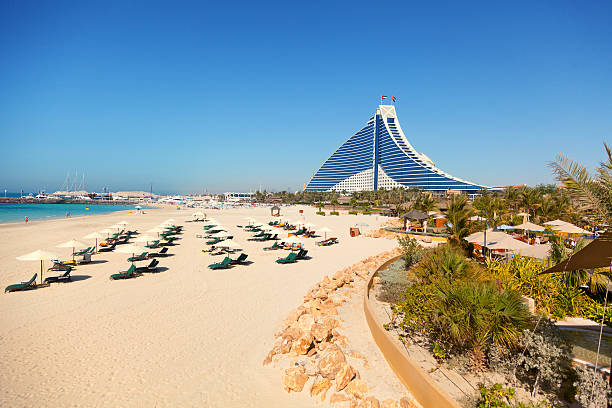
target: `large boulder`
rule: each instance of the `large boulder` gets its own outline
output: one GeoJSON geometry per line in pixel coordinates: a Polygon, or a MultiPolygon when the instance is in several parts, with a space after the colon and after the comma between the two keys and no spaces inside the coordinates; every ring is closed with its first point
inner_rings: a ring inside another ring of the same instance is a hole
{"type": "Polygon", "coordinates": [[[310,334],[304,334],[303,336],[294,341],[293,341],[290,352],[290,355],[305,355],[311,347],[313,339],[310,334]]]}
{"type": "Polygon", "coordinates": [[[336,373],[335,378],[336,388],[335,386],[336,391],[340,391],[344,389],[355,376],[355,370],[347,363],[343,363],[339,371],[336,373]]]}
{"type": "Polygon", "coordinates": [[[310,389],[311,396],[315,396],[320,395],[320,400],[324,402],[326,395],[327,391],[331,388],[332,384],[330,380],[318,376],[314,381],[310,389]]]}
{"type": "Polygon", "coordinates": [[[312,327],[312,326],[315,322],[315,318],[310,314],[304,314],[298,318],[295,328],[296,327],[300,329],[305,333],[309,333],[312,327]]]}
{"type": "Polygon", "coordinates": [[[283,377],[283,383],[287,392],[293,391],[296,392],[301,392],[309,377],[305,374],[305,370],[303,366],[298,366],[285,370],[283,377]]]}
{"type": "Polygon", "coordinates": [[[380,406],[382,407],[380,408],[400,408],[400,406],[398,402],[392,399],[387,399],[382,402],[380,406]]]}
{"type": "Polygon", "coordinates": [[[400,408],[414,408],[418,407],[418,405],[414,403],[415,402],[407,397],[402,397],[399,402],[399,404],[400,408]]]}
{"type": "Polygon", "coordinates": [[[380,404],[378,400],[374,397],[370,396],[366,398],[362,400],[361,400],[357,406],[357,408],[380,408],[380,404]]]}
{"type": "Polygon", "coordinates": [[[323,323],[316,323],[312,326],[311,331],[311,333],[313,337],[316,341],[320,342],[324,341],[328,339],[331,333],[332,328],[327,325],[323,323]]]}
{"type": "Polygon", "coordinates": [[[322,376],[328,379],[334,379],[336,375],[346,361],[344,354],[338,346],[334,344],[328,344],[322,352],[319,360],[318,367],[320,372],[322,376]]]}
{"type": "Polygon", "coordinates": [[[368,391],[367,383],[361,379],[356,378],[349,383],[345,388],[345,392],[358,398],[361,399],[365,397],[368,391]]]}

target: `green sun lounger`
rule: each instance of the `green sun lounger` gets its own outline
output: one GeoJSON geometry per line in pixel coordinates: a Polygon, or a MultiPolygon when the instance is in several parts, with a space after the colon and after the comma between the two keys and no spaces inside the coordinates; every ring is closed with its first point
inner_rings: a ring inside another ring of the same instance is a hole
{"type": "Polygon", "coordinates": [[[279,247],[278,242],[274,242],[274,244],[272,246],[263,248],[265,250],[275,250],[280,248],[280,245],[279,247]]]}
{"type": "Polygon", "coordinates": [[[144,246],[147,248],[155,249],[156,248],[159,246],[160,240],[157,240],[152,243],[144,246]]]}
{"type": "Polygon", "coordinates": [[[144,252],[139,255],[131,257],[127,259],[129,262],[133,262],[146,260],[147,258],[148,253],[146,252],[144,252]]]}
{"type": "Polygon", "coordinates": [[[238,258],[234,260],[231,260],[230,264],[232,265],[241,264],[245,262],[248,256],[247,254],[243,253],[241,254],[240,254],[238,258]]]}
{"type": "Polygon", "coordinates": [[[80,251],[73,252],[73,255],[76,256],[80,256],[84,255],[89,252],[89,251],[93,249],[93,247],[88,247],[88,248],[80,250],[80,251]]]}
{"type": "Polygon", "coordinates": [[[217,244],[222,241],[220,238],[215,238],[206,242],[207,245],[213,245],[217,244]]]}
{"type": "Polygon", "coordinates": [[[297,255],[298,254],[293,252],[288,255],[288,256],[284,258],[280,258],[275,261],[280,264],[291,263],[296,262],[297,255]]]}
{"type": "Polygon", "coordinates": [[[44,281],[44,283],[52,283],[63,282],[67,282],[71,281],[71,277],[70,276],[71,270],[67,270],[63,275],[59,276],[55,276],[47,277],[44,281]]]}
{"type": "Polygon", "coordinates": [[[7,292],[11,292],[24,290],[36,286],[35,281],[37,277],[37,274],[34,274],[32,278],[28,281],[17,284],[10,285],[5,288],[5,293],[7,292]]]}
{"type": "Polygon", "coordinates": [[[110,276],[110,279],[114,280],[121,279],[128,279],[137,276],[136,266],[132,264],[128,270],[117,273],[110,276]]]}
{"type": "Polygon", "coordinates": [[[212,264],[208,266],[209,268],[214,270],[219,269],[225,269],[230,267],[232,262],[232,259],[229,257],[225,257],[221,263],[212,264]]]}

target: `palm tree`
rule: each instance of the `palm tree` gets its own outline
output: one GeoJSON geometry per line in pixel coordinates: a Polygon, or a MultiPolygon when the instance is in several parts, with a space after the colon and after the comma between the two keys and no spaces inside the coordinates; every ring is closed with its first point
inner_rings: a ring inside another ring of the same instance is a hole
{"type": "Polygon", "coordinates": [[[507,202],[509,206],[511,206],[515,213],[518,212],[518,207],[520,196],[520,190],[516,188],[512,187],[510,187],[505,190],[504,195],[507,202]]]}
{"type": "Polygon", "coordinates": [[[565,187],[573,202],[577,204],[579,209],[590,214],[592,218],[596,221],[609,223],[612,222],[612,152],[605,142],[604,147],[607,154],[607,161],[601,162],[599,166],[596,170],[596,176],[591,175],[585,166],[568,158],[566,155],[557,155],[555,162],[549,164],[557,180],[565,187]]]}
{"type": "Polygon", "coordinates": [[[539,190],[534,188],[524,187],[520,194],[520,200],[526,211],[531,215],[535,216],[535,212],[541,201],[541,196],[539,190]]]}
{"type": "Polygon", "coordinates": [[[473,211],[469,204],[467,196],[462,194],[452,196],[449,202],[447,213],[448,224],[445,226],[450,233],[449,241],[462,246],[465,237],[470,234],[469,223],[469,218],[473,215],[473,211]]]}

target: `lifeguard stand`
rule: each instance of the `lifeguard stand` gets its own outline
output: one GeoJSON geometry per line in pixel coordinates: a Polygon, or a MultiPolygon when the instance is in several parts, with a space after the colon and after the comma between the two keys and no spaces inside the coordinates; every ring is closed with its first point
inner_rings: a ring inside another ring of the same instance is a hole
{"type": "Polygon", "coordinates": [[[280,207],[278,205],[274,205],[271,209],[271,216],[280,216],[280,207]]]}

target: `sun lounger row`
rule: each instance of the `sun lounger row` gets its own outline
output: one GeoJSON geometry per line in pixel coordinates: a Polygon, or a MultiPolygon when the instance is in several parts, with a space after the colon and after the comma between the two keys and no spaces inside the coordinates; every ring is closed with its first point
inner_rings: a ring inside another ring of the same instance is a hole
{"type": "Polygon", "coordinates": [[[298,252],[292,252],[286,257],[277,259],[276,262],[280,264],[293,263],[297,261],[297,260],[306,259],[306,255],[308,251],[304,249],[302,249],[298,252]]]}
{"type": "Polygon", "coordinates": [[[328,238],[328,239],[320,241],[319,240],[316,244],[319,246],[327,246],[335,244],[339,243],[338,242],[337,238],[328,238]]]}
{"type": "Polygon", "coordinates": [[[141,275],[144,273],[154,273],[158,271],[158,266],[159,262],[157,259],[153,259],[147,266],[141,267],[136,267],[133,263],[128,270],[117,273],[110,276],[110,279],[115,280],[124,279],[128,279],[136,277],[141,275]]]}
{"type": "Polygon", "coordinates": [[[219,263],[212,264],[207,267],[211,269],[213,270],[220,269],[226,269],[231,267],[234,265],[245,264],[246,258],[247,260],[248,255],[244,253],[243,253],[239,255],[237,259],[233,259],[228,256],[227,256],[219,263]]]}

